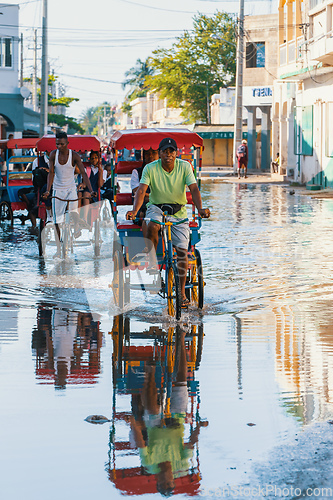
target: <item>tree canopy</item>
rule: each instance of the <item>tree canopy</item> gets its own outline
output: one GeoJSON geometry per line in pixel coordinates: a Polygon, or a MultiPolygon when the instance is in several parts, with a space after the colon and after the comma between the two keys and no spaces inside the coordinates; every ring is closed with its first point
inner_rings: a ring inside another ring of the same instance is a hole
{"type": "Polygon", "coordinates": [[[184,32],[177,40],[170,49],[159,48],[154,51],[152,56],[149,60],[148,66],[151,70],[150,74],[146,76],[142,88],[158,92],[162,98],[167,98],[169,106],[182,108],[182,115],[190,122],[207,120],[207,96],[210,102],[211,94],[218,93],[220,88],[234,84],[236,67],[236,47],[235,22],[229,14],[222,12],[217,12],[213,17],[201,14],[195,15],[193,30],[184,32]]]}

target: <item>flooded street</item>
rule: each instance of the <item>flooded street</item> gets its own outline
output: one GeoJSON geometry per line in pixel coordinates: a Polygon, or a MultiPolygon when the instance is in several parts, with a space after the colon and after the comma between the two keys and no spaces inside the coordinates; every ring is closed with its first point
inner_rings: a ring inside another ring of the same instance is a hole
{"type": "Polygon", "coordinates": [[[132,297],[132,305],[124,315],[114,316],[111,306],[112,229],[102,228],[103,245],[100,257],[94,258],[91,248],[80,248],[70,263],[55,264],[51,257],[40,260],[35,236],[28,227],[15,222],[13,230],[5,225],[0,229],[1,272],[0,285],[0,472],[0,498],[5,500],[114,499],[125,497],[161,498],[161,494],[173,494],[178,498],[193,496],[204,498],[333,498],[333,314],[331,309],[333,260],[332,251],[333,201],[314,200],[286,186],[224,183],[212,180],[202,182],[203,204],[211,209],[212,218],[202,223],[200,249],[205,282],[205,303],[202,314],[192,307],[184,312],[178,325],[167,316],[165,299],[138,290],[132,297]],[[163,479],[156,466],[168,463],[169,455],[173,473],[166,467],[163,479]],[[161,417],[159,409],[165,404],[168,416],[161,417]],[[96,416],[106,417],[101,423],[96,416]]]}

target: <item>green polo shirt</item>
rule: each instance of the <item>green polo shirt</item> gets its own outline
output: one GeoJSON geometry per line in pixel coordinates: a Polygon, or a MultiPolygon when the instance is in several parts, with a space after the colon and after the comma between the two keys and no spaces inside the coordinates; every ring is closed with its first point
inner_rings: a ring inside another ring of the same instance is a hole
{"type": "MultiPolygon", "coordinates": [[[[140,183],[150,186],[149,202],[147,203],[147,207],[153,204],[176,203],[183,205],[187,204],[186,191],[186,187],[196,183],[192,168],[189,162],[176,158],[173,170],[170,172],[166,172],[162,167],[161,161],[160,159],[148,164],[144,167],[140,183]]],[[[187,212],[185,206],[173,216],[178,218],[187,218],[187,212]]]]}

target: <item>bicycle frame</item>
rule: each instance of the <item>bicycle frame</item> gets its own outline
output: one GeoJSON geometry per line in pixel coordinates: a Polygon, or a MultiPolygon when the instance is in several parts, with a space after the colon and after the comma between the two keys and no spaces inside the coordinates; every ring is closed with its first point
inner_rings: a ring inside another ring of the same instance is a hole
{"type": "MultiPolygon", "coordinates": [[[[151,219],[151,221],[162,226],[162,241],[164,252],[164,257],[162,262],[160,265],[160,273],[165,267],[165,275],[167,275],[169,269],[174,261],[175,263],[177,259],[175,258],[174,253],[171,235],[171,229],[173,225],[177,225],[184,222],[189,220],[186,218],[176,222],[172,222],[169,220],[167,220],[168,213],[164,211],[162,222],[157,220],[151,219]]],[[[163,293],[162,297],[164,298],[169,293],[167,279],[166,281],[165,288],[162,293],[163,293]]]]}

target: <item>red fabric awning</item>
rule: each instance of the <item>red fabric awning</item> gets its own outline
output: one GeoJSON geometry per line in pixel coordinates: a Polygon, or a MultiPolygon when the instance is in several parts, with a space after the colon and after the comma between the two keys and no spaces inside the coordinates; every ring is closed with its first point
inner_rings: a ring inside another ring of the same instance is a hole
{"type": "Polygon", "coordinates": [[[118,131],[113,134],[110,140],[110,146],[119,150],[126,148],[127,149],[140,149],[142,148],[147,149],[151,148],[158,149],[159,144],[163,138],[172,138],[176,141],[178,148],[195,146],[193,147],[199,147],[203,145],[203,139],[197,134],[187,129],[181,129],[163,128],[159,129],[151,128],[147,129],[131,129],[118,131]]]}
{"type": "Polygon", "coordinates": [[[35,148],[37,143],[40,139],[40,138],[36,137],[38,138],[22,138],[12,139],[8,140],[7,147],[9,149],[26,149],[35,148]]]}
{"type": "MultiPolygon", "coordinates": [[[[69,149],[77,151],[99,150],[101,146],[100,140],[95,136],[73,135],[69,135],[68,138],[69,143],[68,145],[69,149]]],[[[56,136],[45,136],[38,140],[37,147],[37,151],[51,151],[56,149],[56,136]]]]}

